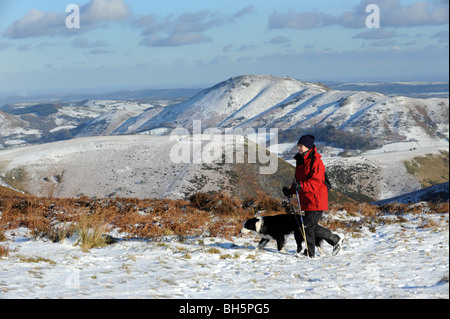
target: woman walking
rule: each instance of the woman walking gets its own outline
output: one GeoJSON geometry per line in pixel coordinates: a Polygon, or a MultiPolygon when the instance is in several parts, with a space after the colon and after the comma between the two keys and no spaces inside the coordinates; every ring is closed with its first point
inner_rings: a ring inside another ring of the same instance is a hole
{"type": "Polygon", "coordinates": [[[303,135],[297,143],[299,152],[294,158],[296,159],[296,165],[295,180],[290,188],[286,187],[283,188],[283,194],[291,198],[293,194],[298,194],[302,209],[305,213],[303,220],[306,235],[307,247],[307,253],[303,253],[313,258],[315,255],[315,242],[316,238],[326,240],[329,244],[333,246],[333,256],[338,253],[342,245],[342,239],[337,234],[333,234],[330,230],[318,225],[324,211],[328,210],[328,188],[325,182],[325,167],[315,146],[315,137],[311,135],[303,135]]]}

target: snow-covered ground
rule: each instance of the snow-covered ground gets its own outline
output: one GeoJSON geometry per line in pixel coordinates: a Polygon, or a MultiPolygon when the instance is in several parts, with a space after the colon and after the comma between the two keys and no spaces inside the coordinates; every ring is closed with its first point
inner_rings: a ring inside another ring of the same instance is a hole
{"type": "MultiPolygon", "coordinates": [[[[229,240],[219,238],[199,237],[188,239],[182,242],[170,238],[160,241],[123,240],[103,248],[92,249],[88,252],[82,252],[79,246],[73,246],[75,239],[68,239],[62,243],[30,240],[25,228],[7,233],[7,241],[0,244],[9,246],[9,256],[0,260],[0,298],[173,298],[177,299],[218,298],[265,298],[269,299],[302,298],[449,298],[449,238],[448,213],[441,216],[434,214],[426,217],[432,227],[423,227],[423,216],[413,215],[402,215],[407,221],[377,227],[375,231],[363,228],[361,232],[351,234],[343,230],[338,233],[346,238],[343,249],[337,256],[330,256],[331,246],[324,244],[325,255],[310,259],[295,256],[295,241],[289,237],[286,248],[288,253],[278,253],[273,242],[263,251],[255,250],[258,241],[252,236],[247,235],[229,240]]],[[[347,218],[345,211],[339,211],[329,218],[347,218]]]]}

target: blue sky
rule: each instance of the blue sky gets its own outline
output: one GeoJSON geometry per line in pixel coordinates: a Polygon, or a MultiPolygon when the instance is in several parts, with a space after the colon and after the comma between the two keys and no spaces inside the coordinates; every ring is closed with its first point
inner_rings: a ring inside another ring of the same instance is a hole
{"type": "Polygon", "coordinates": [[[289,0],[220,0],[171,0],[161,1],[127,0],[0,0],[0,92],[64,89],[201,87],[213,85],[230,77],[245,74],[268,74],[291,77],[308,81],[415,81],[448,80],[449,56],[449,0],[443,0],[325,0],[311,1],[289,0]],[[66,7],[75,3],[80,9],[80,28],[67,29],[66,24],[66,7]],[[365,10],[372,3],[379,8],[380,28],[367,28],[366,19],[375,12],[365,10]]]}

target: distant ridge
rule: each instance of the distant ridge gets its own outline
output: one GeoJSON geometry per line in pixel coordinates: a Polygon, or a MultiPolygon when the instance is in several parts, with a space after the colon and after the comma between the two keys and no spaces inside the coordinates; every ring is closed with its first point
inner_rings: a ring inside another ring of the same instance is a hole
{"type": "Polygon", "coordinates": [[[408,204],[422,201],[431,202],[436,202],[449,201],[449,182],[448,182],[422,189],[399,196],[379,201],[372,203],[375,205],[382,205],[394,203],[408,204]]]}
{"type": "MultiPolygon", "coordinates": [[[[194,120],[201,120],[204,128],[277,128],[284,131],[304,129],[309,127],[317,128],[332,125],[340,131],[349,132],[358,136],[376,139],[379,145],[419,138],[440,137],[448,138],[448,117],[449,103],[448,99],[431,98],[427,99],[417,99],[401,96],[390,97],[379,93],[362,91],[349,91],[333,90],[322,84],[302,81],[287,77],[277,77],[269,75],[245,75],[228,79],[200,92],[185,102],[171,105],[147,120],[144,124],[134,129],[134,132],[143,132],[163,127],[173,128],[179,126],[190,129],[194,120]]],[[[129,134],[133,132],[122,127],[120,131],[125,131],[129,134]]],[[[148,116],[144,113],[140,116],[148,116]]]]}
{"type": "Polygon", "coordinates": [[[85,93],[81,92],[77,93],[56,93],[52,94],[48,93],[44,94],[14,95],[0,96],[0,107],[6,104],[14,103],[33,102],[39,102],[60,101],[64,102],[69,101],[92,100],[108,100],[112,99],[121,100],[127,100],[151,98],[153,99],[174,98],[188,98],[193,96],[202,90],[204,88],[175,88],[171,89],[150,89],[128,90],[122,90],[93,93],[85,93]]]}

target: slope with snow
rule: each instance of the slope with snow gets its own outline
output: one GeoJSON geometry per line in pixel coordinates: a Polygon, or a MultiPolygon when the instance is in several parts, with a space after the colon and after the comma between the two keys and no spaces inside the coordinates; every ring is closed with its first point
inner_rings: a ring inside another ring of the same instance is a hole
{"type": "Polygon", "coordinates": [[[420,202],[436,202],[449,201],[449,182],[436,185],[423,189],[422,189],[405,194],[391,198],[385,199],[372,204],[378,205],[382,205],[395,203],[408,204],[420,202]]]}
{"type": "Polygon", "coordinates": [[[194,120],[201,121],[204,128],[260,128],[297,129],[331,124],[339,129],[374,139],[380,144],[419,138],[432,137],[448,138],[448,114],[449,104],[448,99],[415,99],[401,96],[391,97],[379,93],[331,90],[320,84],[304,82],[295,79],[261,75],[255,76],[248,75],[231,78],[199,93],[188,101],[168,107],[135,130],[144,131],[168,125],[192,128],[194,120]]]}
{"type": "Polygon", "coordinates": [[[161,126],[164,123],[169,123],[187,128],[192,127],[192,120],[202,120],[205,127],[214,127],[221,126],[230,127],[240,123],[244,120],[255,116],[283,100],[288,99],[294,94],[300,90],[307,88],[307,83],[289,78],[280,78],[269,76],[242,76],[229,79],[199,93],[195,96],[187,101],[167,108],[162,112],[139,128],[140,131],[161,126]]]}
{"type": "MultiPolygon", "coordinates": [[[[291,184],[294,173],[293,160],[280,153],[286,145],[270,145],[269,148],[273,153],[265,164],[257,163],[238,164],[237,145],[248,151],[253,142],[237,139],[230,147],[223,143],[225,135],[218,135],[209,140],[205,139],[201,141],[199,162],[194,162],[194,137],[180,136],[129,135],[82,138],[16,149],[0,151],[0,178],[2,185],[15,187],[39,196],[73,197],[82,195],[100,197],[116,196],[146,198],[183,198],[199,191],[221,191],[244,195],[255,191],[254,186],[279,198],[281,187],[291,184]],[[271,167],[275,169],[267,174],[261,174],[261,167],[271,167]],[[188,157],[184,160],[176,154],[184,150],[188,157]],[[224,154],[232,155],[232,161],[225,161],[224,154]],[[208,151],[212,152],[213,157],[209,156],[208,151]],[[288,163],[276,157],[284,158],[288,163]]],[[[365,152],[357,156],[345,157],[324,156],[323,160],[334,189],[356,200],[369,202],[390,198],[421,189],[421,183],[407,171],[404,161],[426,154],[439,154],[444,150],[448,150],[448,143],[435,138],[411,142],[403,142],[388,144],[380,149],[365,152]]],[[[260,159],[255,146],[251,146],[256,158],[260,159]]]]}
{"type": "MultiPolygon", "coordinates": [[[[295,256],[295,242],[292,237],[287,240],[286,253],[279,253],[272,241],[263,251],[255,250],[258,241],[251,234],[229,240],[211,237],[193,237],[181,242],[169,236],[158,242],[135,240],[123,240],[103,248],[95,248],[83,253],[76,243],[77,238],[70,238],[58,243],[30,239],[27,229],[19,229],[6,233],[7,241],[0,244],[7,244],[11,254],[0,261],[0,298],[173,298],[194,299],[199,298],[294,299],[376,299],[422,299],[449,298],[449,247],[448,214],[426,214],[426,222],[433,226],[424,227],[424,219],[415,214],[400,216],[392,215],[385,218],[399,219],[399,222],[386,225],[377,225],[376,229],[369,229],[365,226],[355,234],[347,233],[345,229],[338,230],[338,234],[346,238],[343,249],[337,256],[330,256],[331,246],[324,244],[325,255],[318,255],[314,260],[295,256]]],[[[346,211],[337,211],[327,218],[350,220],[346,211]]],[[[113,231],[111,235],[121,235],[113,231]]]]}
{"type": "Polygon", "coordinates": [[[238,138],[230,144],[224,144],[222,135],[197,140],[197,137],[179,136],[126,135],[122,136],[91,137],[0,151],[0,177],[4,185],[9,185],[38,196],[72,197],[84,195],[90,197],[109,197],[114,196],[144,198],[184,198],[196,192],[204,192],[218,191],[242,195],[260,190],[279,197],[284,179],[290,181],[293,171],[292,167],[274,155],[260,158],[255,144],[242,138],[238,138]],[[235,155],[236,150],[242,150],[254,153],[258,162],[239,161],[235,155]],[[223,159],[224,153],[233,156],[230,162],[223,159]],[[263,170],[274,168],[273,174],[266,174],[263,170]],[[246,187],[246,183],[252,186],[246,187]]]}
{"type": "Polygon", "coordinates": [[[138,116],[141,112],[138,113],[130,111],[122,110],[114,110],[103,114],[93,119],[88,121],[77,127],[71,130],[71,134],[75,137],[100,136],[98,135],[110,135],[121,125],[131,117],[138,116]]]}
{"type": "Polygon", "coordinates": [[[350,192],[361,194],[367,196],[366,201],[373,201],[386,199],[422,189],[420,182],[412,175],[407,170],[404,162],[425,154],[440,155],[442,151],[448,151],[448,142],[438,138],[424,138],[416,141],[406,142],[400,142],[388,144],[379,149],[367,151],[359,155],[350,157],[325,157],[324,162],[327,168],[328,174],[336,188],[341,190],[344,194],[350,192]]]}
{"type": "MultiPolygon", "coordinates": [[[[203,128],[277,128],[281,130],[315,128],[330,124],[339,129],[374,140],[381,145],[388,143],[421,138],[438,137],[448,140],[448,130],[449,105],[448,98],[417,99],[400,96],[388,96],[373,92],[332,90],[321,84],[305,82],[287,77],[278,77],[266,75],[246,75],[231,78],[201,92],[184,102],[175,104],[177,100],[160,101],[154,105],[132,101],[92,100],[80,105],[63,105],[53,104],[53,108],[56,113],[47,115],[31,114],[3,117],[3,128],[0,132],[3,139],[11,144],[58,140],[74,137],[116,134],[130,134],[177,127],[191,129],[194,121],[201,121],[203,128]],[[23,131],[12,132],[5,127],[18,127],[23,131]]],[[[15,112],[24,105],[19,104],[8,108],[15,112]]],[[[5,141],[3,146],[9,146],[5,141]]]]}
{"type": "Polygon", "coordinates": [[[151,104],[126,101],[98,100],[75,104],[65,104],[61,105],[57,103],[38,104],[34,103],[19,103],[15,105],[8,105],[3,107],[4,111],[0,111],[0,148],[8,148],[33,144],[62,140],[75,137],[102,135],[108,135],[129,118],[138,116],[154,105],[151,104]]]}

